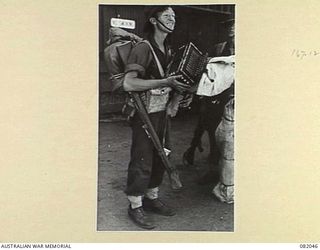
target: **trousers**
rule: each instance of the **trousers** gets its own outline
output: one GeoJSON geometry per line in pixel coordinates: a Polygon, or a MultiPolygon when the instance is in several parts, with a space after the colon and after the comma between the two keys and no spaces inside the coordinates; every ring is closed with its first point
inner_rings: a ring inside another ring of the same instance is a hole
{"type": "Polygon", "coordinates": [[[199,145],[201,145],[201,138],[205,131],[207,131],[209,136],[210,156],[212,157],[213,163],[217,164],[219,157],[219,152],[216,146],[215,131],[219,124],[221,120],[223,112],[223,104],[221,103],[217,104],[213,104],[210,97],[203,97],[200,102],[200,107],[199,118],[191,143],[191,147],[195,148],[199,145]]]}
{"type": "MultiPolygon", "coordinates": [[[[199,145],[201,145],[201,138],[205,131],[207,131],[209,136],[210,153],[210,157],[213,164],[218,164],[220,156],[220,154],[216,144],[216,138],[215,134],[218,126],[221,121],[224,110],[224,106],[228,101],[229,97],[234,91],[234,85],[218,95],[214,97],[208,97],[204,96],[200,99],[200,103],[199,118],[190,146],[195,149],[199,145]]],[[[210,166],[213,167],[213,165],[210,166]]]]}
{"type": "MultiPolygon", "coordinates": [[[[151,139],[148,136],[143,128],[143,124],[138,114],[135,114],[131,121],[132,134],[131,157],[128,168],[127,185],[125,192],[128,196],[143,196],[147,189],[158,187],[162,182],[165,170],[163,163],[156,150],[151,139]]],[[[166,115],[165,111],[158,112],[149,114],[149,117],[160,140],[162,143],[165,136],[165,147],[170,149],[169,124],[166,120],[166,115]]]]}

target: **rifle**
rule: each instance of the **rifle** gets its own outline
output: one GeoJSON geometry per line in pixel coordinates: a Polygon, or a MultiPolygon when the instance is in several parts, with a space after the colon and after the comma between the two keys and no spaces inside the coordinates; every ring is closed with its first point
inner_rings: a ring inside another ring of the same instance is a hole
{"type": "Polygon", "coordinates": [[[163,147],[157,134],[153,126],[149,117],[146,109],[143,103],[139,94],[139,93],[134,92],[130,92],[130,96],[132,97],[133,101],[134,104],[140,118],[143,123],[143,126],[142,126],[145,131],[147,135],[152,141],[157,151],[158,155],[159,155],[168,174],[172,190],[178,191],[182,189],[182,185],[179,176],[178,172],[174,165],[171,164],[166,154],[170,152],[168,149],[164,148],[163,147]]]}

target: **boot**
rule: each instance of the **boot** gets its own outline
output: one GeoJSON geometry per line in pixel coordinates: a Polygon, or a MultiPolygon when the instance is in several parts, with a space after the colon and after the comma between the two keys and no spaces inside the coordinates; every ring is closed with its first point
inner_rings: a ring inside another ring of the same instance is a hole
{"type": "Polygon", "coordinates": [[[140,227],[146,229],[150,229],[148,230],[155,228],[155,226],[151,220],[145,213],[142,207],[137,207],[139,208],[132,209],[130,205],[129,204],[128,213],[129,217],[134,223],[140,227]]]}
{"type": "Polygon", "coordinates": [[[185,166],[192,165],[194,164],[194,160],[195,148],[193,147],[189,147],[191,148],[188,148],[186,152],[183,155],[183,163],[185,166]]]}
{"type": "Polygon", "coordinates": [[[161,201],[157,198],[152,200],[147,198],[144,198],[143,203],[143,209],[146,211],[154,212],[154,213],[165,216],[171,216],[175,215],[175,211],[171,208],[166,205],[161,201]]]}

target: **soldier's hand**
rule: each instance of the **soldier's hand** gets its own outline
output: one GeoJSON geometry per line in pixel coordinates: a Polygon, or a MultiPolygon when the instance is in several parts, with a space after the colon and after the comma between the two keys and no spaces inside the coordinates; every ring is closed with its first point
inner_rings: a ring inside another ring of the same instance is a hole
{"type": "Polygon", "coordinates": [[[175,89],[179,92],[181,93],[190,89],[190,86],[183,83],[178,80],[179,79],[183,76],[179,75],[175,75],[177,76],[170,76],[166,79],[168,83],[169,86],[175,89]]]}
{"type": "Polygon", "coordinates": [[[191,94],[187,94],[181,101],[180,99],[179,105],[181,108],[185,108],[189,107],[189,106],[191,103],[193,99],[193,95],[191,94]]]}
{"type": "Polygon", "coordinates": [[[192,86],[186,91],[190,94],[196,93],[198,88],[198,84],[196,84],[192,86]]]}

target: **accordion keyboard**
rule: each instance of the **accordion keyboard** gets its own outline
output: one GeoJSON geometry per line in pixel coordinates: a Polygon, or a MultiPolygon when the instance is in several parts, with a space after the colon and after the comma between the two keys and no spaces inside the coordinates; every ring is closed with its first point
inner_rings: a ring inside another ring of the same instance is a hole
{"type": "Polygon", "coordinates": [[[169,71],[169,75],[182,75],[182,82],[192,86],[198,83],[200,79],[201,75],[205,69],[207,61],[207,54],[203,55],[196,47],[191,41],[188,45],[183,47],[184,51],[178,51],[178,52],[173,60],[173,64],[169,71]]]}

